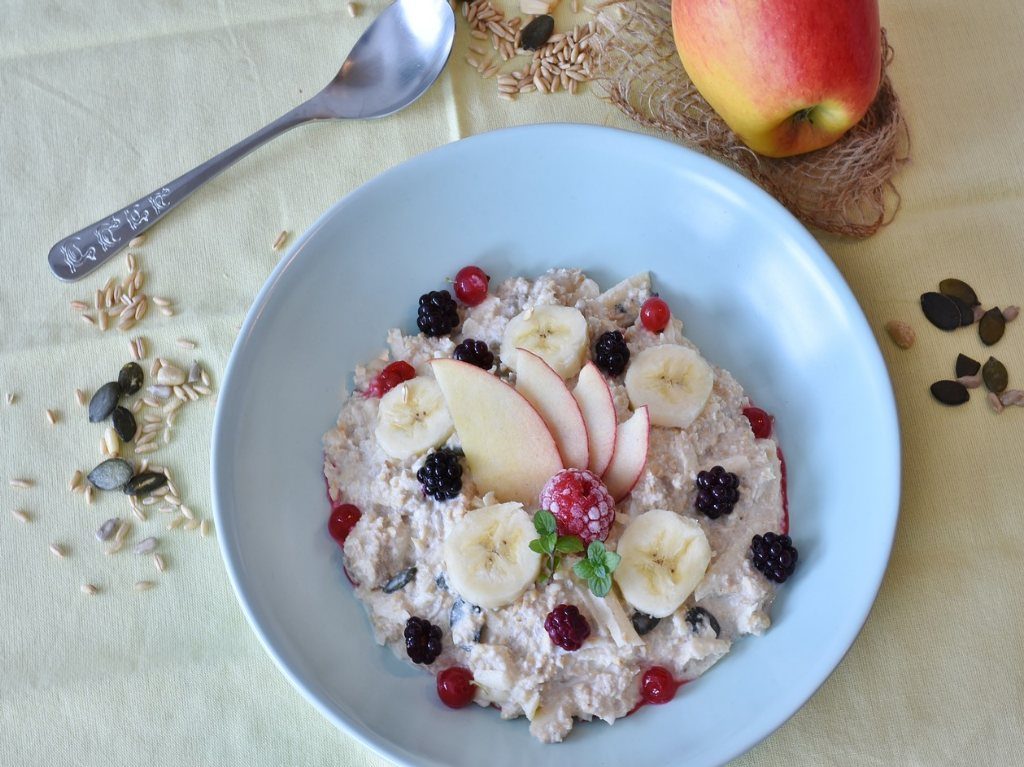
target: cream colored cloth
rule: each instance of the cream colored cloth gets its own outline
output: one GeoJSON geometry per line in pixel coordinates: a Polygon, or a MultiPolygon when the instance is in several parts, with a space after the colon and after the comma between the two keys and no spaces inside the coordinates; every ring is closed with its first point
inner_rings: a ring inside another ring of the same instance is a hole
{"type": "MultiPolygon", "coordinates": [[[[105,558],[91,533],[105,518],[126,510],[111,497],[90,508],[65,488],[72,471],[97,462],[97,436],[72,394],[111,378],[128,355],[127,337],[143,334],[153,352],[184,363],[198,358],[219,380],[243,314],[278,257],[269,247],[281,228],[300,233],[332,202],[372,176],[419,152],[496,127],[556,120],[631,126],[589,92],[505,101],[463,61],[469,39],[463,25],[447,72],[423,100],[399,115],[378,122],[304,126],[275,141],[204,189],[157,229],[139,250],[149,293],[174,299],[176,316],[150,315],[130,334],[89,328],[67,308],[113,274],[124,276],[123,260],[82,283],[61,285],[49,274],[44,258],[52,242],[196,164],[279,115],[326,82],[384,0],[362,1],[363,14],[350,19],[341,0],[142,3],[117,0],[59,3],[0,0],[0,201],[5,275],[0,281],[0,452],[3,476],[33,478],[33,489],[0,488],[0,763],[7,765],[382,765],[386,763],[325,721],[279,673],[247,625],[229,586],[214,539],[183,530],[162,535],[168,570],[157,574],[150,559],[127,553],[105,558]],[[59,561],[46,550],[52,540],[67,546],[68,558],[59,561]],[[155,580],[155,590],[136,594],[133,582],[155,580]],[[194,353],[174,345],[179,336],[199,343],[194,353]],[[79,592],[86,581],[101,588],[93,598],[79,592]],[[25,526],[10,513],[18,508],[32,516],[25,526]],[[57,426],[46,424],[45,408],[58,412],[57,426]]],[[[983,359],[989,354],[971,330],[945,335],[922,320],[916,297],[950,275],[970,281],[987,304],[1024,304],[1024,16],[1017,0],[984,2],[882,0],[882,17],[897,55],[891,71],[912,126],[913,161],[897,180],[904,200],[896,222],[868,242],[823,241],[864,306],[891,369],[903,427],[905,493],[892,563],[875,609],[846,660],[794,719],[736,763],[742,765],[1019,765],[1024,716],[1024,444],[1024,408],[994,416],[976,391],[969,405],[953,410],[931,401],[927,385],[950,375],[957,351],[983,359]],[[898,351],[881,330],[890,317],[908,319],[919,332],[914,349],[898,351]]],[[[181,494],[200,517],[210,517],[208,453],[213,407],[208,398],[186,408],[158,461],[174,467],[181,494]]],[[[1012,386],[1024,386],[1024,319],[992,351],[1007,365],[1012,386]]]]}

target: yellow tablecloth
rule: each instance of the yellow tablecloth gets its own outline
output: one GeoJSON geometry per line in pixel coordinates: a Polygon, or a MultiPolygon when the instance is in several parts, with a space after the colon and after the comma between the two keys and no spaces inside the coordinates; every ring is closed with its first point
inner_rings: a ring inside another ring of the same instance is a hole
{"type": "MultiPolygon", "coordinates": [[[[65,488],[72,470],[98,461],[97,436],[72,396],[75,387],[94,389],[127,359],[127,335],[88,327],[67,308],[112,274],[124,275],[123,260],[83,283],[62,286],[48,272],[44,258],[52,242],[185,170],[272,119],[325,83],[384,0],[364,2],[362,15],[350,19],[341,0],[134,3],[124,0],[60,3],[2,0],[0,56],[0,189],[5,275],[0,281],[0,394],[16,393],[13,406],[0,399],[1,473],[35,480],[31,490],[0,485],[0,763],[7,765],[386,764],[319,716],[278,672],[242,618],[213,539],[190,532],[164,533],[165,574],[131,553],[105,558],[91,534],[101,520],[125,508],[108,497],[91,509],[65,488]],[[131,585],[143,577],[157,582],[155,590],[136,594],[131,585]],[[67,547],[62,561],[46,551],[51,540],[67,547]],[[87,581],[101,588],[93,598],[78,590],[87,581]],[[32,517],[25,526],[10,513],[19,508],[32,517]],[[56,409],[58,425],[47,425],[45,408],[56,409]]],[[[883,0],[882,17],[897,55],[891,71],[912,126],[913,160],[898,179],[903,206],[894,224],[867,242],[824,240],[875,327],[894,381],[903,429],[905,493],[892,561],[875,609],[848,657],[794,719],[736,763],[742,765],[1019,765],[1024,718],[1024,590],[1023,409],[993,415],[976,392],[969,405],[953,411],[931,401],[927,385],[948,375],[956,352],[988,357],[971,330],[948,336],[925,324],[916,305],[918,294],[954,274],[971,282],[988,304],[1024,303],[1024,98],[1024,14],[1018,1],[883,0]],[[893,317],[909,319],[919,331],[915,348],[900,352],[881,329],[893,317]]],[[[381,122],[306,126],[279,139],[204,189],[155,231],[139,251],[149,293],[174,299],[176,316],[149,315],[137,329],[154,352],[183,362],[197,356],[218,380],[244,312],[277,258],[269,246],[279,230],[302,231],[327,206],[365,180],[412,155],[467,135],[503,126],[557,120],[631,127],[616,111],[590,95],[527,96],[507,104],[462,61],[469,38],[461,25],[455,55],[439,83],[414,108],[381,122]],[[179,336],[198,342],[195,353],[176,347],[179,336]]],[[[207,459],[213,410],[209,399],[187,409],[159,461],[174,467],[181,492],[200,517],[211,516],[207,459]]],[[[993,351],[1006,363],[1014,386],[1024,385],[1024,326],[1017,323],[993,351]]]]}

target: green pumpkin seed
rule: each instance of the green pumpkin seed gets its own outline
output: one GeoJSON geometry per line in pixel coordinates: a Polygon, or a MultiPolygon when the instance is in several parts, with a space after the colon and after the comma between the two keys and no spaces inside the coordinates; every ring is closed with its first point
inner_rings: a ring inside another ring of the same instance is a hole
{"type": "Polygon", "coordinates": [[[544,46],[554,31],[554,20],[552,16],[548,15],[538,15],[522,29],[520,45],[522,49],[533,51],[537,50],[544,46]]]}
{"type": "Polygon", "coordinates": [[[136,419],[129,409],[122,406],[117,406],[111,414],[112,423],[115,430],[122,441],[129,442],[134,438],[137,428],[136,419]]]}
{"type": "Polygon", "coordinates": [[[962,384],[953,380],[942,380],[932,384],[930,388],[932,394],[936,399],[944,404],[952,406],[963,404],[969,400],[969,393],[967,388],[962,384]]]}
{"type": "Polygon", "coordinates": [[[165,474],[154,472],[143,472],[133,477],[125,484],[124,489],[125,494],[136,496],[143,496],[148,495],[166,485],[168,480],[165,474]]]}
{"type": "Polygon", "coordinates": [[[88,481],[96,488],[102,490],[114,490],[122,488],[131,480],[134,469],[129,463],[121,459],[109,459],[96,466],[87,477],[88,481]]]}
{"type": "Polygon", "coordinates": [[[134,394],[140,390],[143,384],[144,378],[144,373],[142,368],[136,362],[130,362],[123,366],[118,375],[118,385],[122,393],[128,395],[134,394]]]}
{"type": "Polygon", "coordinates": [[[389,579],[382,588],[383,592],[389,594],[394,592],[402,588],[415,578],[417,571],[417,567],[413,566],[401,571],[389,579]]]}
{"type": "Polygon", "coordinates": [[[957,378],[976,375],[981,370],[981,363],[961,353],[958,355],[955,366],[955,374],[957,378]]]}
{"type": "Polygon", "coordinates": [[[112,412],[117,405],[121,392],[119,385],[115,382],[109,382],[97,389],[90,400],[88,407],[89,421],[95,423],[104,421],[112,412]]]}
{"type": "Polygon", "coordinates": [[[998,307],[994,307],[985,312],[979,323],[979,336],[984,344],[990,346],[999,341],[1003,335],[1005,328],[1005,319],[1001,311],[998,307]]]}
{"type": "Polygon", "coordinates": [[[1000,361],[991,356],[982,367],[982,377],[986,386],[990,391],[998,394],[1004,391],[1008,384],[1008,373],[1006,368],[1000,361]]]}
{"type": "Polygon", "coordinates": [[[961,326],[962,315],[958,307],[950,297],[934,292],[928,292],[921,295],[921,305],[923,313],[932,324],[943,330],[950,331],[961,326]]]}
{"type": "Polygon", "coordinates": [[[965,303],[970,307],[980,303],[974,290],[966,283],[958,279],[950,278],[941,281],[939,284],[939,291],[944,295],[956,298],[965,303]]]}

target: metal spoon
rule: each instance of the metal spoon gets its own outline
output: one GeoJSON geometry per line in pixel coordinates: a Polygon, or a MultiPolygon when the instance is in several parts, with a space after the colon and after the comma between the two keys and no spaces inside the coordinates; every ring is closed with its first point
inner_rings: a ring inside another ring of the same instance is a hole
{"type": "Polygon", "coordinates": [[[307,121],[336,118],[356,119],[384,117],[403,109],[423,94],[441,73],[451,52],[455,30],[454,13],[447,0],[396,0],[373,23],[359,39],[333,80],[318,94],[247,138],[173,181],[98,222],[58,242],[49,252],[48,262],[55,275],[62,280],[75,281],[90,273],[153,225],[202,185],[263,144],[290,129],[307,121]]]}

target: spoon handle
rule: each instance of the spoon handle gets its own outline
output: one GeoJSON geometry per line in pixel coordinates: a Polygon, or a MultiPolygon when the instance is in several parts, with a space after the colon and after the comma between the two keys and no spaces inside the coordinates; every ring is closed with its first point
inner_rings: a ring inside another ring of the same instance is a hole
{"type": "Polygon", "coordinates": [[[128,245],[131,240],[145,232],[201,186],[260,146],[284,132],[302,123],[325,116],[317,106],[315,98],[300,105],[268,125],[185,174],[99,221],[57,242],[50,250],[48,260],[51,270],[60,280],[71,281],[81,279],[128,245]]]}

